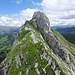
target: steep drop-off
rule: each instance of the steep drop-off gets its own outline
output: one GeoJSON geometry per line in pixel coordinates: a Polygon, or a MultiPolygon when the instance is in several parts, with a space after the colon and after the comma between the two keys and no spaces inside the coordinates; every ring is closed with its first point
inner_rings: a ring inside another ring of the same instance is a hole
{"type": "Polygon", "coordinates": [[[66,40],[65,41],[64,37],[54,30],[51,30],[50,27],[50,23],[47,17],[44,13],[37,11],[39,12],[35,12],[31,20],[30,21],[26,21],[24,25],[21,27],[19,31],[16,39],[13,45],[13,49],[11,51],[7,56],[3,62],[1,63],[0,68],[0,75],[75,75],[75,45],[74,45],[70,43],[66,40]]]}

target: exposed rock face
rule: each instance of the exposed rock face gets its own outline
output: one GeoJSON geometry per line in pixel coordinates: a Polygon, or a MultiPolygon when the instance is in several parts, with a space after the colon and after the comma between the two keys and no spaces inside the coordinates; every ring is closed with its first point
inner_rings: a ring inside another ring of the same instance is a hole
{"type": "Polygon", "coordinates": [[[22,54],[22,52],[20,52],[16,57],[16,64],[17,68],[20,68],[22,65],[21,60],[25,59],[24,58],[22,54]]]}
{"type": "Polygon", "coordinates": [[[41,59],[45,58],[44,59],[49,63],[43,68],[43,72],[46,74],[47,73],[46,70],[47,67],[50,66],[55,75],[60,75],[61,72],[60,69],[57,68],[55,60],[52,59],[52,57],[48,56],[48,54],[44,52],[41,56],[40,54],[41,59]]]}
{"type": "Polygon", "coordinates": [[[53,51],[65,61],[68,62],[70,62],[69,55],[67,51],[63,48],[60,42],[56,39],[54,35],[50,29],[50,24],[49,20],[45,14],[41,12],[37,11],[39,12],[35,12],[31,21],[31,22],[34,26],[35,27],[42,33],[43,37],[53,51]]]}
{"type": "Polygon", "coordinates": [[[12,62],[12,60],[11,58],[5,67],[3,61],[0,65],[0,75],[7,75],[7,74],[12,62]]]}
{"type": "Polygon", "coordinates": [[[31,20],[33,25],[37,28],[39,28],[39,30],[43,31],[47,30],[45,31],[49,31],[50,27],[49,29],[50,25],[50,24],[49,20],[45,14],[44,16],[44,13],[37,11],[39,12],[34,12],[34,14],[32,20],[31,20]]]}

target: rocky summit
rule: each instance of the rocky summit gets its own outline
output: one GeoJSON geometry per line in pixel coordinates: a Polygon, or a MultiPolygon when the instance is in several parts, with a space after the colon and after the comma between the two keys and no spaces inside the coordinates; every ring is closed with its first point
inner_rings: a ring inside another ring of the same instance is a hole
{"type": "Polygon", "coordinates": [[[60,42],[54,37],[54,35],[50,29],[50,24],[49,20],[45,14],[41,12],[37,11],[39,12],[35,12],[31,21],[31,22],[33,25],[34,26],[40,31],[43,37],[48,44],[51,49],[64,60],[67,62],[70,62],[69,56],[68,52],[64,49],[60,42]]]}
{"type": "Polygon", "coordinates": [[[50,28],[50,23],[48,17],[43,13],[39,11],[35,12],[34,13],[32,19],[30,21],[26,21],[24,25],[21,27],[13,44],[12,49],[8,54],[7,56],[0,65],[0,75],[75,75],[75,45],[70,43],[71,42],[69,42],[60,34],[56,31],[50,28]]]}

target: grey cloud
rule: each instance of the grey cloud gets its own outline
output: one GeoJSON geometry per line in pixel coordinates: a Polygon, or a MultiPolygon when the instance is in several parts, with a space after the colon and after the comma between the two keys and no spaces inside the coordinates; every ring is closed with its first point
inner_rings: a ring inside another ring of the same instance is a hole
{"type": "Polygon", "coordinates": [[[62,17],[59,19],[75,19],[75,15],[69,15],[67,16],[62,17]]]}

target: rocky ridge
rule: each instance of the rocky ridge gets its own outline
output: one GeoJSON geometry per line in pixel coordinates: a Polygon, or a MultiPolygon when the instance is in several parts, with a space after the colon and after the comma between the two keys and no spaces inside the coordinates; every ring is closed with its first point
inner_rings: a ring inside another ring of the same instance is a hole
{"type": "Polygon", "coordinates": [[[50,28],[50,24],[49,20],[45,14],[41,12],[37,11],[39,12],[35,12],[31,20],[30,21],[26,21],[25,23],[20,29],[18,33],[18,35],[13,45],[13,49],[12,50],[7,56],[4,61],[0,64],[0,75],[75,75],[75,63],[70,54],[71,52],[70,53],[69,49],[72,49],[74,52],[75,47],[69,45],[67,41],[66,43],[67,47],[63,44],[60,42],[63,40],[64,43],[66,40],[65,41],[59,37],[57,37],[62,35],[58,34],[58,32],[54,31],[53,32],[50,28]],[[60,40],[58,39],[61,39],[61,41],[60,40]],[[66,50],[67,48],[68,50],[66,50]],[[57,34],[59,35],[56,35],[57,34]]]}
{"type": "Polygon", "coordinates": [[[68,53],[63,47],[60,42],[56,39],[50,28],[50,24],[49,20],[45,14],[41,12],[37,11],[39,12],[35,12],[31,21],[32,24],[41,32],[43,37],[48,44],[51,49],[59,56],[64,60],[67,62],[70,62],[69,54],[68,53]]]}

